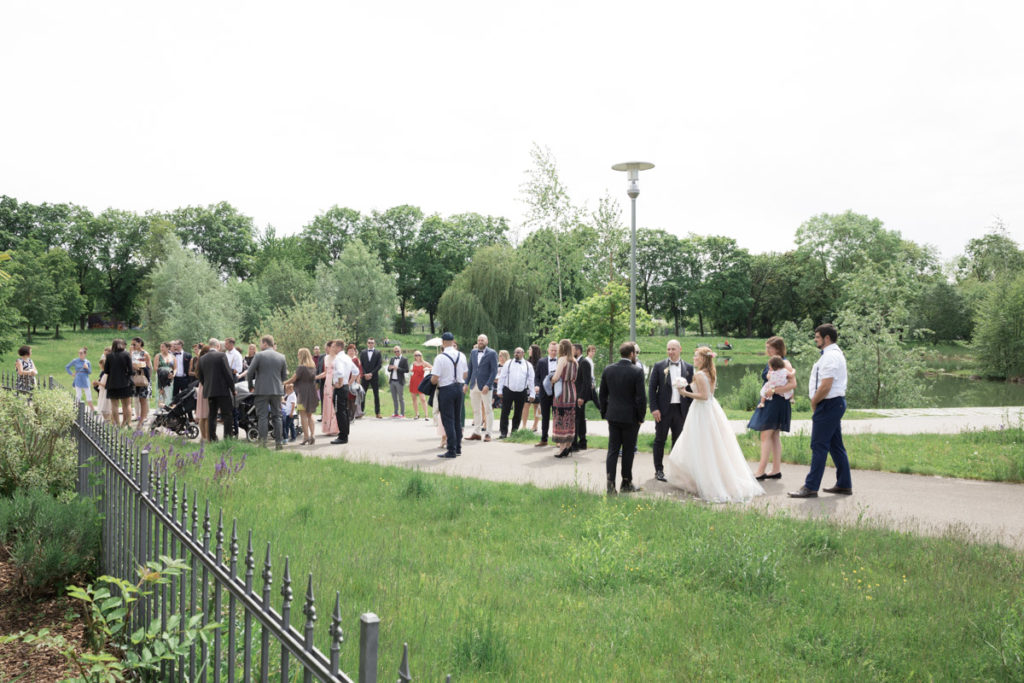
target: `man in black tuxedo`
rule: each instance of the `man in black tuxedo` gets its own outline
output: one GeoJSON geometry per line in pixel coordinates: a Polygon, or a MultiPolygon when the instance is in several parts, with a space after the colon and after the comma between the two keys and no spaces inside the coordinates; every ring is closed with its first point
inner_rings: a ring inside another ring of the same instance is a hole
{"type": "Polygon", "coordinates": [[[673,446],[682,431],[692,399],[688,397],[682,397],[673,385],[676,379],[683,379],[688,387],[693,380],[693,365],[681,360],[681,347],[679,341],[672,339],[667,344],[667,352],[668,358],[655,364],[649,379],[649,402],[656,427],[653,449],[655,476],[658,481],[667,481],[663,469],[663,459],[668,433],[671,432],[673,446]]]}
{"type": "Polygon", "coordinates": [[[372,337],[367,342],[367,348],[360,354],[359,359],[363,374],[360,378],[360,383],[365,391],[362,401],[362,410],[365,414],[365,405],[366,399],[371,389],[373,393],[375,413],[376,418],[381,419],[378,382],[378,374],[382,366],[382,353],[375,349],[375,341],[372,337]]]}
{"type": "Polygon", "coordinates": [[[542,419],[542,433],[540,442],[534,446],[538,447],[548,446],[548,436],[553,400],[553,387],[550,380],[557,368],[557,358],[558,342],[550,341],[548,347],[548,356],[538,361],[535,377],[536,384],[534,394],[539,399],[542,419]]]}
{"type": "Polygon", "coordinates": [[[189,370],[191,365],[192,355],[184,351],[183,341],[179,339],[172,342],[172,352],[176,360],[172,386],[173,386],[173,396],[186,389],[191,379],[189,376],[189,370]]]}
{"type": "Polygon", "coordinates": [[[209,441],[217,441],[216,430],[218,411],[220,412],[224,426],[224,438],[234,438],[236,434],[233,417],[234,411],[235,377],[225,353],[220,350],[220,342],[213,337],[208,341],[211,350],[201,357],[198,364],[197,377],[203,388],[203,397],[208,401],[209,409],[208,419],[209,427],[209,441]]]}
{"type": "Polygon", "coordinates": [[[585,413],[586,403],[595,398],[593,388],[594,383],[591,364],[583,357],[583,348],[580,343],[573,344],[574,357],[578,362],[578,369],[576,381],[576,389],[577,403],[575,411],[575,437],[570,451],[578,451],[587,449],[587,429],[585,413]]]}
{"type": "Polygon", "coordinates": [[[602,418],[608,421],[609,437],[606,464],[608,494],[616,494],[615,480],[618,455],[621,447],[622,460],[620,492],[625,493],[639,491],[632,483],[632,465],[639,428],[645,418],[647,407],[643,371],[634,364],[636,349],[633,342],[624,342],[620,347],[620,360],[604,369],[599,390],[599,402],[602,418]]]}

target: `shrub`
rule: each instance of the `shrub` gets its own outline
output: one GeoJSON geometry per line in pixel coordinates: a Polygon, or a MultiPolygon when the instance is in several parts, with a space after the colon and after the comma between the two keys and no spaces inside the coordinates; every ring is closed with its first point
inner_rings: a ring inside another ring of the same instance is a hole
{"type": "Polygon", "coordinates": [[[93,502],[86,499],[75,499],[69,502],[63,502],[38,489],[25,492],[19,490],[12,498],[0,499],[0,543],[10,556],[10,562],[15,571],[15,580],[25,594],[33,596],[54,594],[72,578],[80,574],[93,575],[98,567],[101,545],[102,522],[93,502]]]}
{"type": "Polygon", "coordinates": [[[73,493],[77,461],[75,445],[67,433],[75,417],[75,404],[68,394],[57,391],[40,390],[35,392],[30,403],[12,392],[0,392],[0,496],[9,496],[18,490],[38,488],[53,496],[70,497],[73,493]]]}
{"type": "Polygon", "coordinates": [[[723,397],[722,404],[729,409],[747,411],[753,411],[760,401],[760,390],[763,384],[759,372],[749,371],[743,375],[739,384],[730,392],[723,397]]]}

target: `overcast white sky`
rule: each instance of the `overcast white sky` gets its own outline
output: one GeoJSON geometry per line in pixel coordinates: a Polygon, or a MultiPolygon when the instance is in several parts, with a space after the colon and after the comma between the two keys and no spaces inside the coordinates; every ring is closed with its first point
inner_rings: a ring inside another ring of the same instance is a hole
{"type": "Polygon", "coordinates": [[[28,202],[75,202],[98,212],[109,206],[140,211],[227,201],[257,221],[290,235],[335,203],[367,212],[407,203],[444,215],[473,211],[521,220],[520,188],[533,142],[550,148],[574,200],[593,208],[606,189],[619,199],[628,222],[625,176],[609,169],[616,161],[647,160],[657,167],[642,174],[637,223],[675,233],[727,234],[754,252],[788,249],[799,224],[814,214],[852,209],[881,219],[909,239],[936,245],[947,259],[1001,216],[1015,240],[1024,245],[1024,2],[602,2],[108,2],[0,0],[0,135],[0,192],[28,202]]]}

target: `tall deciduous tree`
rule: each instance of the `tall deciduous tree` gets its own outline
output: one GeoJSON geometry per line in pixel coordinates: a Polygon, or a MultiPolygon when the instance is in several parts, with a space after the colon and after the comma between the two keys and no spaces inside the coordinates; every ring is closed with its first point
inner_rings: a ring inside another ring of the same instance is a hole
{"type": "Polygon", "coordinates": [[[361,223],[359,237],[370,250],[376,253],[385,271],[395,278],[401,316],[398,328],[399,332],[406,332],[405,327],[407,304],[415,296],[417,288],[416,271],[414,267],[414,246],[424,216],[419,208],[408,205],[393,207],[382,213],[374,211],[369,219],[361,223]]]}
{"type": "Polygon", "coordinates": [[[566,300],[565,291],[565,279],[574,271],[571,264],[563,263],[565,249],[564,236],[580,223],[580,211],[572,202],[568,191],[559,178],[556,162],[550,150],[535,144],[531,150],[533,167],[527,171],[527,179],[521,187],[521,199],[527,208],[523,226],[535,229],[546,229],[551,236],[550,252],[555,265],[549,275],[554,279],[559,314],[563,308],[566,300]]]}
{"type": "Polygon", "coordinates": [[[974,344],[978,356],[984,359],[984,370],[992,376],[1010,379],[1024,377],[1024,271],[1011,275],[1006,275],[989,288],[976,316],[974,344]]]}
{"type": "Polygon", "coordinates": [[[76,323],[85,308],[85,300],[80,291],[75,276],[75,266],[64,249],[55,248],[49,250],[42,258],[40,263],[46,275],[52,280],[55,299],[50,321],[55,327],[55,339],[61,338],[59,326],[63,323],[76,323]]]}
{"type": "Polygon", "coordinates": [[[338,318],[329,302],[317,300],[306,300],[298,304],[273,310],[260,325],[260,334],[271,334],[274,338],[278,351],[285,355],[289,368],[297,367],[297,350],[304,347],[312,350],[313,346],[330,339],[354,339],[352,330],[346,329],[342,321],[338,318]]]}
{"type": "Polygon", "coordinates": [[[907,407],[923,405],[922,361],[916,352],[903,346],[900,338],[908,317],[907,304],[909,298],[907,278],[908,264],[896,262],[885,265],[867,264],[860,269],[856,278],[851,278],[845,291],[846,306],[836,317],[840,335],[839,346],[846,354],[848,370],[847,398],[852,404],[867,407],[907,407]]]}
{"type": "Polygon", "coordinates": [[[255,230],[252,218],[244,215],[226,201],[204,207],[192,206],[179,208],[168,214],[167,218],[175,225],[182,244],[195,249],[214,265],[223,278],[233,277],[244,278],[250,274],[252,265],[251,261],[255,248],[255,230]]]}
{"type": "Polygon", "coordinates": [[[391,320],[396,308],[397,300],[394,278],[385,272],[377,256],[358,240],[353,240],[343,250],[339,259],[334,264],[320,268],[317,279],[320,285],[319,298],[332,303],[337,316],[352,334],[354,339],[364,339],[368,336],[380,336],[391,327],[391,320]]]}
{"type": "Polygon", "coordinates": [[[314,269],[323,264],[332,264],[340,258],[341,253],[348,243],[357,237],[364,219],[360,212],[354,209],[334,205],[328,210],[317,216],[301,230],[300,238],[314,269]]]}
{"type": "Polygon", "coordinates": [[[59,305],[59,296],[53,278],[46,268],[43,247],[40,243],[32,239],[21,240],[21,249],[13,252],[10,267],[12,292],[11,303],[18,311],[26,327],[26,341],[31,341],[31,336],[37,326],[52,324],[55,318],[55,312],[59,305]]]}
{"type": "Polygon", "coordinates": [[[204,340],[212,336],[226,336],[238,328],[239,316],[233,289],[221,279],[215,267],[199,254],[176,243],[176,238],[170,236],[166,257],[148,276],[148,297],[144,305],[143,318],[146,334],[153,346],[167,339],[204,340]]]}
{"type": "Polygon", "coordinates": [[[443,326],[454,333],[459,340],[470,343],[481,333],[487,334],[493,347],[522,345],[527,340],[533,323],[532,318],[533,305],[538,289],[532,278],[525,276],[521,260],[507,245],[481,248],[474,256],[471,264],[458,275],[442,296],[438,308],[438,316],[443,326]]]}
{"type": "Polygon", "coordinates": [[[747,251],[738,247],[735,239],[719,236],[705,236],[691,235],[682,248],[692,254],[695,271],[691,276],[695,285],[689,297],[697,317],[701,335],[705,335],[705,323],[710,322],[716,332],[726,333],[745,328],[751,304],[749,274],[749,255],[747,251]]]}
{"type": "Polygon", "coordinates": [[[94,242],[96,261],[102,282],[104,302],[111,315],[115,318],[128,323],[138,319],[138,312],[146,274],[149,220],[132,212],[109,209],[95,217],[90,226],[90,239],[94,242]]]}
{"type": "Polygon", "coordinates": [[[423,221],[409,260],[416,274],[417,284],[413,297],[413,303],[427,312],[430,322],[431,334],[435,334],[435,318],[441,297],[457,275],[468,265],[472,256],[477,250],[486,246],[507,245],[508,224],[505,218],[469,213],[450,216],[447,220],[437,215],[428,216],[423,221]]]}
{"type": "MultiPolygon", "coordinates": [[[[603,290],[588,297],[577,304],[560,318],[552,336],[556,338],[568,338],[575,342],[585,345],[592,343],[599,348],[607,349],[606,362],[611,362],[614,357],[617,346],[628,339],[630,316],[630,300],[628,286],[618,282],[611,282],[603,290]]],[[[636,329],[638,335],[647,335],[653,331],[653,323],[651,317],[647,311],[638,306],[636,312],[636,329]]]]}

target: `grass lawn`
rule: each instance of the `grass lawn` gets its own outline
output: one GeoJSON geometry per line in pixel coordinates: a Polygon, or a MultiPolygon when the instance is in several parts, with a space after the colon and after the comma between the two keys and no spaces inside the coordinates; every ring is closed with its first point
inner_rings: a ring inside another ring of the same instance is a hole
{"type": "MultiPolygon", "coordinates": [[[[340,591],[344,625],[343,668],[351,672],[357,664],[357,613],[371,610],[382,617],[381,677],[393,676],[404,642],[410,643],[412,672],[420,680],[440,680],[449,672],[455,680],[563,680],[824,679],[1020,679],[1024,674],[1024,556],[1002,547],[976,544],[961,538],[924,538],[866,526],[846,527],[703,504],[590,495],[570,488],[547,490],[252,449],[242,444],[209,447],[201,464],[170,472],[196,485],[244,529],[253,526],[256,548],[273,543],[276,578],[286,553],[298,586],[312,570],[322,622],[335,589],[340,591]],[[231,447],[235,457],[248,451],[247,465],[228,486],[211,482],[215,462],[231,447]]],[[[301,626],[301,610],[293,608],[293,624],[301,626]]],[[[325,629],[318,630],[318,647],[325,648],[325,629]]]]}

